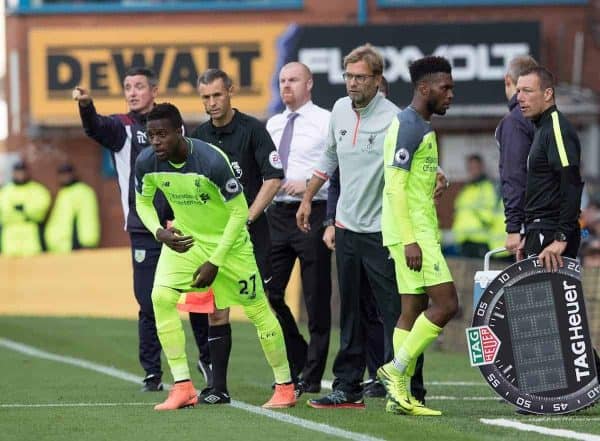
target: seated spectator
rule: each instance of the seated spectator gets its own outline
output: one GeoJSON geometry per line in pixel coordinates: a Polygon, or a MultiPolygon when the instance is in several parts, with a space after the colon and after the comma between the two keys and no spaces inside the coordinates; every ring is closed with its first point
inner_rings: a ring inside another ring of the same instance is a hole
{"type": "Polygon", "coordinates": [[[61,187],[57,194],[55,202],[45,230],[45,238],[48,251],[58,253],[66,253],[76,249],[97,247],[100,239],[100,225],[97,199],[94,190],[88,185],[79,181],[72,165],[67,163],[59,165],[58,172],[59,182],[61,187]]]}

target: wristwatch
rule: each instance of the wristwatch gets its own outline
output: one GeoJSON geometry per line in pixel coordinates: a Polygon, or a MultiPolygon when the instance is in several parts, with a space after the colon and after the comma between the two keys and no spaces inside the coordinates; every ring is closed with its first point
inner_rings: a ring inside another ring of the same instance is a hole
{"type": "Polygon", "coordinates": [[[563,232],[557,231],[559,232],[555,232],[554,236],[554,240],[557,241],[561,242],[565,242],[567,241],[567,237],[565,233],[563,232]]]}
{"type": "Polygon", "coordinates": [[[334,226],[335,224],[335,219],[327,219],[322,223],[323,227],[334,226]]]}

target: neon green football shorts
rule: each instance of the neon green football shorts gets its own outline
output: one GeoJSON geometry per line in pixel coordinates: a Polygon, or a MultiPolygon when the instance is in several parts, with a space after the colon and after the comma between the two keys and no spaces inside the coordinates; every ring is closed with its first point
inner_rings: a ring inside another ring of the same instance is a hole
{"type": "MultiPolygon", "coordinates": [[[[249,306],[265,296],[263,285],[253,252],[252,244],[249,239],[242,244],[230,250],[224,264],[219,268],[216,278],[211,286],[214,292],[216,307],[221,310],[233,305],[249,306]]],[[[196,241],[193,246],[186,253],[178,253],[163,244],[157,266],[154,284],[156,286],[164,286],[184,292],[200,291],[205,289],[191,287],[194,272],[206,261],[212,253],[212,249],[208,249],[196,241]]]]}
{"type": "Polygon", "coordinates": [[[398,290],[400,294],[424,294],[426,287],[438,285],[444,283],[453,281],[452,276],[442,253],[440,243],[434,240],[417,240],[422,252],[422,266],[421,271],[417,272],[412,270],[406,265],[406,261],[403,244],[395,244],[388,247],[395,264],[395,270],[398,290]]]}

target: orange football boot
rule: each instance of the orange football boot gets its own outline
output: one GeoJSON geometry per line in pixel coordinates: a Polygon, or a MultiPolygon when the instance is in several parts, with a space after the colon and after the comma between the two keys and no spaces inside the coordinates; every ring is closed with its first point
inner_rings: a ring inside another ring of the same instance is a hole
{"type": "Polygon", "coordinates": [[[162,403],[155,406],[154,410],[160,411],[167,410],[176,410],[180,408],[193,407],[198,401],[197,393],[191,381],[187,381],[173,384],[169,392],[168,398],[162,403]]]}
{"type": "Polygon", "coordinates": [[[263,404],[262,408],[287,408],[295,406],[296,402],[295,389],[293,382],[289,384],[276,384],[274,393],[270,400],[264,404],[263,404]]]}

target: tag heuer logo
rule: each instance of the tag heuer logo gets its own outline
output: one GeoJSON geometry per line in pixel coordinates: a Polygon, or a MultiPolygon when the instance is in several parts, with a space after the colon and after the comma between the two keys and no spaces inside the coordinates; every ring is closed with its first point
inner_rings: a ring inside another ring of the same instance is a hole
{"type": "Polygon", "coordinates": [[[476,366],[492,364],[495,360],[498,353],[501,342],[488,325],[479,327],[466,328],[467,342],[469,347],[469,351],[471,366],[476,366]]]}

